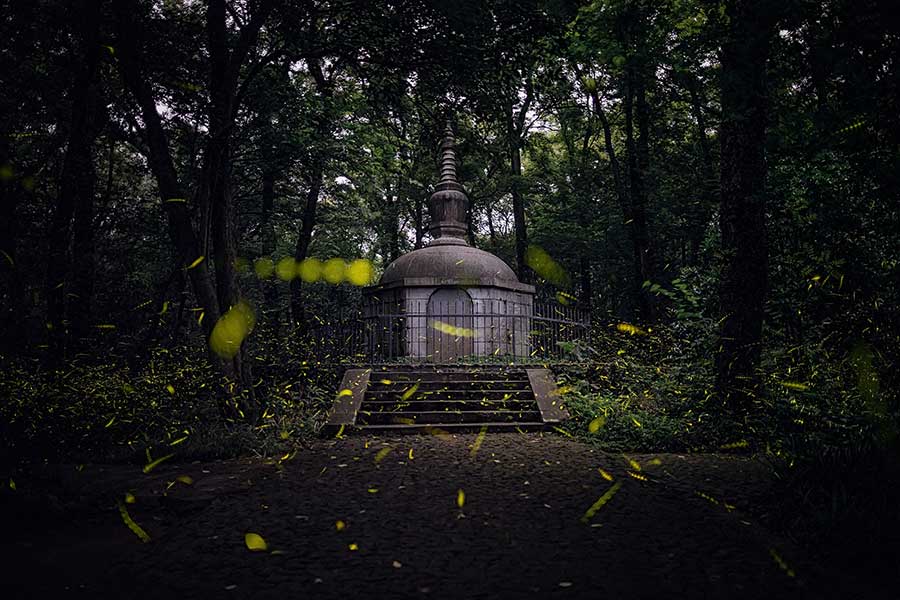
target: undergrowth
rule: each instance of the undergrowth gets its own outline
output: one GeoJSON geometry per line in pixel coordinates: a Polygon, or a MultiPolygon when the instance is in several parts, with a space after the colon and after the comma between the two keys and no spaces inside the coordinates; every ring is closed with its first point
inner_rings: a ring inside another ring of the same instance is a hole
{"type": "Polygon", "coordinates": [[[573,348],[579,355],[589,355],[595,360],[589,367],[564,369],[558,374],[565,405],[572,418],[562,426],[574,437],[608,451],[678,452],[689,451],[742,453],[767,463],[775,483],[763,513],[766,524],[804,547],[822,564],[869,574],[876,580],[900,571],[900,557],[880,549],[900,546],[900,415],[895,392],[878,383],[890,366],[862,342],[851,343],[843,352],[817,344],[771,344],[763,356],[759,376],[763,385],[750,414],[737,417],[712,394],[714,379],[708,332],[715,328],[697,319],[665,329],[624,333],[609,327],[602,346],[573,348]]]}
{"type": "Polygon", "coordinates": [[[57,369],[45,369],[37,359],[0,359],[0,424],[0,442],[7,459],[48,460],[67,462],[148,462],[170,453],[179,460],[209,459],[247,455],[269,456],[290,451],[320,430],[337,385],[338,369],[312,361],[299,360],[290,366],[260,359],[254,369],[256,399],[260,405],[260,419],[252,424],[222,411],[217,398],[222,386],[215,371],[206,359],[190,346],[154,349],[139,368],[110,356],[102,362],[81,356],[57,369]]]}

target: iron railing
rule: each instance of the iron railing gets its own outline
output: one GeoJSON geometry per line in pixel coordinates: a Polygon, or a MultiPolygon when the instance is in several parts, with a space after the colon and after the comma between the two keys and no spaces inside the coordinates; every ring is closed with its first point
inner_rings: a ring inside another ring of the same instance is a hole
{"type": "Polygon", "coordinates": [[[524,303],[501,300],[476,300],[467,303],[431,302],[421,310],[405,311],[397,302],[371,302],[355,313],[346,313],[334,319],[321,318],[306,330],[303,341],[315,350],[317,354],[331,361],[358,363],[406,362],[451,363],[507,362],[527,363],[566,358],[568,344],[590,341],[591,325],[589,313],[581,309],[556,303],[524,303]]]}

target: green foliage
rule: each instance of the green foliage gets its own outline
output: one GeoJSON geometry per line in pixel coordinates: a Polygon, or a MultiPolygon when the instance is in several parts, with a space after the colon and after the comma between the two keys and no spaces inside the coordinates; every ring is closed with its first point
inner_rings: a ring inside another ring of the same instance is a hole
{"type": "Polygon", "coordinates": [[[658,405],[652,396],[623,395],[617,396],[598,390],[591,390],[593,386],[582,380],[565,385],[568,390],[564,396],[565,405],[572,418],[562,426],[580,439],[596,444],[602,449],[612,451],[641,451],[645,452],[678,451],[686,449],[685,430],[687,423],[681,418],[667,414],[658,405]]]}
{"type": "Polygon", "coordinates": [[[151,352],[146,364],[135,371],[116,359],[100,364],[89,360],[72,361],[59,371],[46,372],[37,363],[18,360],[3,361],[5,367],[0,376],[0,394],[11,400],[0,406],[0,418],[4,423],[2,443],[14,456],[83,462],[104,460],[150,462],[146,459],[174,452],[178,459],[217,458],[253,453],[269,456],[290,451],[296,444],[320,431],[337,385],[332,373],[313,364],[281,369],[262,359],[256,373],[264,376],[266,384],[256,391],[265,409],[257,424],[232,419],[222,410],[218,374],[193,347],[180,347],[172,349],[157,348],[151,352]]]}
{"type": "MultiPolygon", "coordinates": [[[[779,527],[809,544],[837,545],[843,535],[874,536],[896,516],[896,448],[900,418],[900,257],[898,78],[886,76],[897,57],[888,4],[839,0],[791,5],[771,43],[767,191],[768,284],[759,393],[748,416],[736,416],[712,394],[720,321],[718,294],[722,254],[716,208],[719,199],[719,66],[726,6],[693,1],[490,2],[426,3],[279,3],[240,65],[230,138],[233,230],[239,262],[294,257],[310,193],[321,179],[309,257],[369,260],[379,268],[423,241],[429,222],[426,201],[436,181],[435,150],[448,115],[455,121],[475,245],[514,262],[513,190],[525,199],[528,241],[544,251],[534,263],[543,295],[565,292],[579,308],[590,309],[595,330],[590,342],[559,342],[565,356],[557,368],[572,419],[561,428],[608,451],[751,451],[768,458],[783,483],[779,527]],[[626,90],[635,71],[643,74],[649,122],[645,182],[649,240],[660,268],[652,281],[635,281],[633,241],[611,160],[628,170],[626,90]],[[634,322],[639,284],[659,301],[656,323],[634,322]],[[512,149],[521,149],[522,174],[511,173],[512,149]]],[[[67,239],[64,323],[86,316],[94,331],[83,339],[70,339],[63,357],[48,352],[47,299],[58,282],[47,282],[47,231],[55,217],[81,58],[67,2],[13,2],[0,31],[0,252],[0,445],[5,453],[78,461],[112,459],[146,463],[175,451],[177,458],[255,453],[283,457],[320,430],[340,376],[340,341],[309,334],[353,317],[362,293],[354,286],[304,282],[300,291],[305,321],[297,326],[288,318],[289,284],[238,272],[239,295],[254,307],[258,322],[243,345],[249,384],[260,408],[257,421],[236,420],[222,375],[201,332],[202,307],[172,248],[137,104],[121,82],[119,25],[110,9],[101,23],[104,52],[97,73],[103,108],[92,156],[96,171],[90,249],[80,256],[67,239]],[[69,293],[74,278],[92,273],[93,296],[82,300],[69,293]]],[[[135,1],[135,18],[144,30],[143,61],[195,233],[204,248],[211,234],[202,205],[210,134],[210,63],[203,3],[135,1]]],[[[229,21],[227,45],[234,50],[242,37],[229,21]]]]}

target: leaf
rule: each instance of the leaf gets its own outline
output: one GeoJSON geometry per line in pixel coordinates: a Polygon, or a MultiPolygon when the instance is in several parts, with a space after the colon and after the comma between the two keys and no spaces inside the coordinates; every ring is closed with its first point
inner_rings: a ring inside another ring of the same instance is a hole
{"type": "Polygon", "coordinates": [[[268,546],[264,539],[257,533],[249,532],[245,534],[245,544],[248,550],[255,552],[266,551],[268,546]]]}
{"type": "Polygon", "coordinates": [[[457,506],[461,509],[462,509],[465,503],[465,492],[461,489],[459,489],[457,495],[457,500],[456,498],[457,506]]]}

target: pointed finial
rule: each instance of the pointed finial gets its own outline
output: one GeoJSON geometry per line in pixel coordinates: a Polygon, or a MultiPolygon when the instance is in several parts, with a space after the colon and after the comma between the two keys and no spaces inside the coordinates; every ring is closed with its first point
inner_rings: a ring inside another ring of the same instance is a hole
{"type": "Polygon", "coordinates": [[[448,118],[440,148],[440,159],[439,163],[440,177],[434,192],[429,199],[429,211],[431,219],[429,230],[434,239],[427,245],[431,246],[446,245],[468,245],[466,240],[468,211],[468,199],[464,189],[458,180],[454,133],[451,120],[448,118]]]}
{"type": "Polygon", "coordinates": [[[439,183],[458,183],[457,174],[457,166],[455,148],[455,139],[452,127],[452,123],[448,118],[441,146],[440,175],[439,183]]]}

